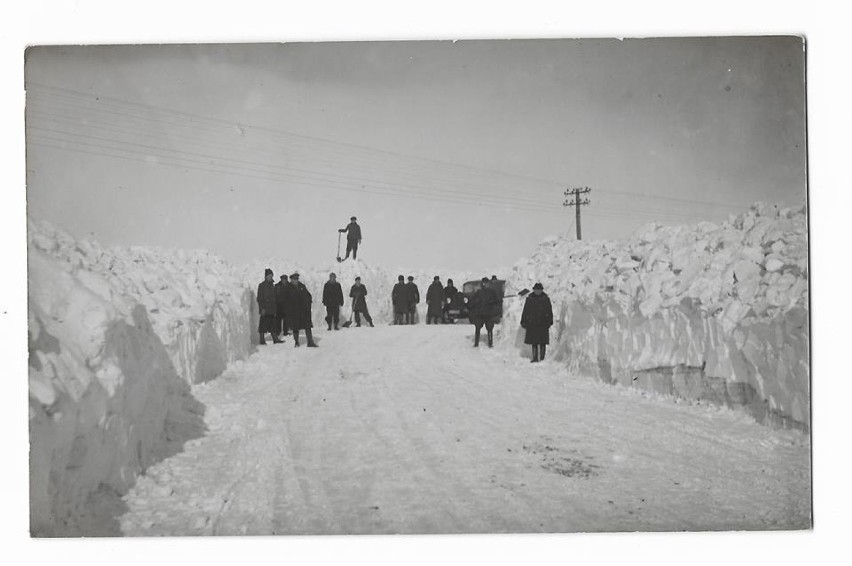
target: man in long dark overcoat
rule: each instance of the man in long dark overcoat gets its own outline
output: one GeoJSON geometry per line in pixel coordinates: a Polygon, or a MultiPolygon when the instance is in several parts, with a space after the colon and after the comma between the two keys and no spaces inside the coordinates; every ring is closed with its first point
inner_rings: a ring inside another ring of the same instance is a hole
{"type": "Polygon", "coordinates": [[[437,325],[442,317],[444,301],[444,290],[440,280],[439,276],[435,276],[432,283],[427,290],[426,301],[428,306],[427,313],[427,324],[433,323],[437,325]]]}
{"type": "Polygon", "coordinates": [[[452,305],[454,299],[459,291],[454,285],[452,279],[448,279],[447,285],[444,289],[444,306],[443,310],[444,322],[454,323],[455,321],[449,316],[448,311],[452,305]]]}
{"type": "Polygon", "coordinates": [[[408,309],[407,313],[409,324],[416,324],[417,316],[416,308],[420,301],[420,296],[419,289],[414,282],[414,276],[408,276],[408,282],[406,286],[408,291],[408,309]]]}
{"type": "Polygon", "coordinates": [[[406,323],[407,315],[409,308],[408,288],[405,283],[404,275],[398,275],[398,283],[395,284],[392,290],[392,301],[394,316],[394,324],[401,325],[406,323]]]}
{"type": "Polygon", "coordinates": [[[475,292],[470,301],[469,306],[469,317],[470,321],[475,327],[474,347],[478,347],[480,339],[481,329],[483,325],[486,327],[489,347],[493,347],[493,329],[495,322],[499,319],[501,302],[495,290],[491,288],[489,278],[482,278],[481,283],[481,287],[475,292]]]}
{"type": "Polygon", "coordinates": [[[362,238],[362,234],[360,226],[356,223],[356,217],[352,216],[349,223],[346,228],[338,229],[340,233],[347,232],[347,244],[346,255],[344,260],[349,258],[351,252],[353,259],[357,259],[357,250],[362,238]]]}
{"type": "Polygon", "coordinates": [[[299,273],[293,273],[290,278],[291,284],[291,288],[286,299],[286,306],[288,314],[288,323],[293,333],[296,347],[300,347],[299,336],[299,330],[304,329],[306,335],[308,347],[317,347],[313,340],[311,331],[312,325],[311,314],[312,296],[304,284],[299,281],[299,273]]]}
{"type": "Polygon", "coordinates": [[[540,282],[533,285],[533,292],[526,298],[520,322],[522,327],[526,330],[525,343],[532,345],[532,363],[545,360],[546,346],[549,342],[549,329],[553,322],[553,312],[550,298],[543,291],[543,286],[540,282]]]}
{"type": "Polygon", "coordinates": [[[273,271],[267,268],[265,271],[265,276],[264,281],[259,284],[257,292],[257,302],[259,310],[259,345],[266,345],[265,335],[267,332],[272,333],[273,343],[280,343],[281,341],[278,337],[278,333],[276,329],[277,313],[277,305],[273,271]]]}
{"type": "Polygon", "coordinates": [[[277,316],[276,329],[279,335],[288,336],[289,334],[286,313],[286,302],[285,298],[290,287],[287,274],[285,274],[280,276],[280,281],[275,284],[276,292],[277,316]]]}
{"type": "Polygon", "coordinates": [[[335,273],[330,273],[329,279],[324,285],[322,303],[325,305],[327,314],[325,319],[328,325],[328,330],[331,330],[333,325],[335,330],[339,330],[339,317],[340,309],[344,303],[344,300],[341,285],[337,282],[335,273]]]}
{"type": "Polygon", "coordinates": [[[355,282],[351,288],[349,296],[352,298],[352,308],[356,325],[356,326],[361,327],[360,319],[360,315],[363,314],[366,321],[370,327],[374,327],[372,319],[368,311],[366,300],[367,290],[366,286],[361,283],[361,277],[356,277],[355,282]]]}

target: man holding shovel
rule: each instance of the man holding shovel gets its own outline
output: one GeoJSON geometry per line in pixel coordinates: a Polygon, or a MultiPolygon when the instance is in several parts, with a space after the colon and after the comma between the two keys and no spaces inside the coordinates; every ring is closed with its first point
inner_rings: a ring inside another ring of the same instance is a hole
{"type": "MultiPolygon", "coordinates": [[[[368,311],[366,301],[367,289],[361,282],[361,277],[356,277],[355,282],[350,291],[350,296],[352,299],[352,311],[354,315],[356,326],[360,327],[360,315],[363,314],[366,321],[370,327],[374,327],[372,319],[368,311]]],[[[344,323],[343,326],[348,328],[351,324],[351,318],[350,321],[344,323]]]]}
{"type": "Polygon", "coordinates": [[[357,259],[357,250],[362,238],[362,235],[360,227],[356,221],[356,217],[352,216],[349,223],[346,228],[339,229],[339,233],[347,232],[347,243],[346,256],[342,259],[345,260],[349,258],[351,252],[353,259],[357,259]]]}

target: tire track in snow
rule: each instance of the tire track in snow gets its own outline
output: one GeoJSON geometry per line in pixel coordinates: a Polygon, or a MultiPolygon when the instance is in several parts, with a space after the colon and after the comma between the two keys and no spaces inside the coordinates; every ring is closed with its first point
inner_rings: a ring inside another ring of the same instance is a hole
{"type": "Polygon", "coordinates": [[[291,343],[262,350],[218,379],[194,390],[208,408],[209,435],[188,444],[184,452],[157,465],[127,496],[130,512],[121,519],[126,534],[290,534],[502,532],[791,528],[809,525],[809,467],[807,439],[796,433],[770,430],[729,411],[680,404],[565,374],[554,361],[533,365],[509,352],[470,347],[471,327],[415,326],[319,332],[320,349],[293,348],[291,343]],[[593,469],[596,476],[570,477],[571,469],[593,469]]]}

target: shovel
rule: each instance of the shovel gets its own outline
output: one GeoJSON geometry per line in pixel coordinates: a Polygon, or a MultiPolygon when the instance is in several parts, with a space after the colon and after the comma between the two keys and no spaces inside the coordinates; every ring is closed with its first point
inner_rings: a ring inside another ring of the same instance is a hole
{"type": "Polygon", "coordinates": [[[503,299],[507,298],[516,297],[521,297],[525,296],[530,293],[530,289],[524,289],[522,290],[516,294],[510,295],[504,295],[503,299]]]}
{"type": "Polygon", "coordinates": [[[348,328],[351,326],[352,322],[352,318],[354,313],[354,308],[350,313],[350,319],[342,324],[343,329],[344,328],[348,328]]]}
{"type": "Polygon", "coordinates": [[[337,251],[337,255],[336,259],[338,263],[343,261],[341,257],[340,256],[340,250],[341,234],[342,233],[338,232],[338,242],[337,251]]]}

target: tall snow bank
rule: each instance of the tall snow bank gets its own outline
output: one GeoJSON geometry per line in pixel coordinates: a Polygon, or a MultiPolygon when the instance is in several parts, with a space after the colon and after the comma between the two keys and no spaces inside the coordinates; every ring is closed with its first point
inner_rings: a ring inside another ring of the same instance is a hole
{"type": "Polygon", "coordinates": [[[252,295],[221,260],[206,253],[140,248],[102,248],[94,241],[77,241],[49,224],[28,222],[29,265],[29,289],[31,496],[31,530],[35,536],[61,536],[119,534],[103,517],[144,468],[178,448],[182,442],[202,431],[201,406],[191,397],[188,384],[216,377],[230,361],[245,357],[250,349],[247,306],[252,295]]]}
{"type": "MultiPolygon", "coordinates": [[[[509,281],[517,289],[541,281],[554,303],[555,317],[553,355],[574,371],[596,375],[602,380],[745,409],[760,420],[807,429],[809,410],[809,334],[807,224],[806,209],[781,208],[758,203],[746,212],[719,225],[706,222],[691,226],[663,227],[652,223],[625,240],[614,242],[578,242],[566,236],[544,240],[530,257],[517,262],[509,281]]],[[[516,328],[523,302],[508,305],[504,327],[516,328]]],[[[523,334],[510,336],[520,348],[523,334]]]]}

